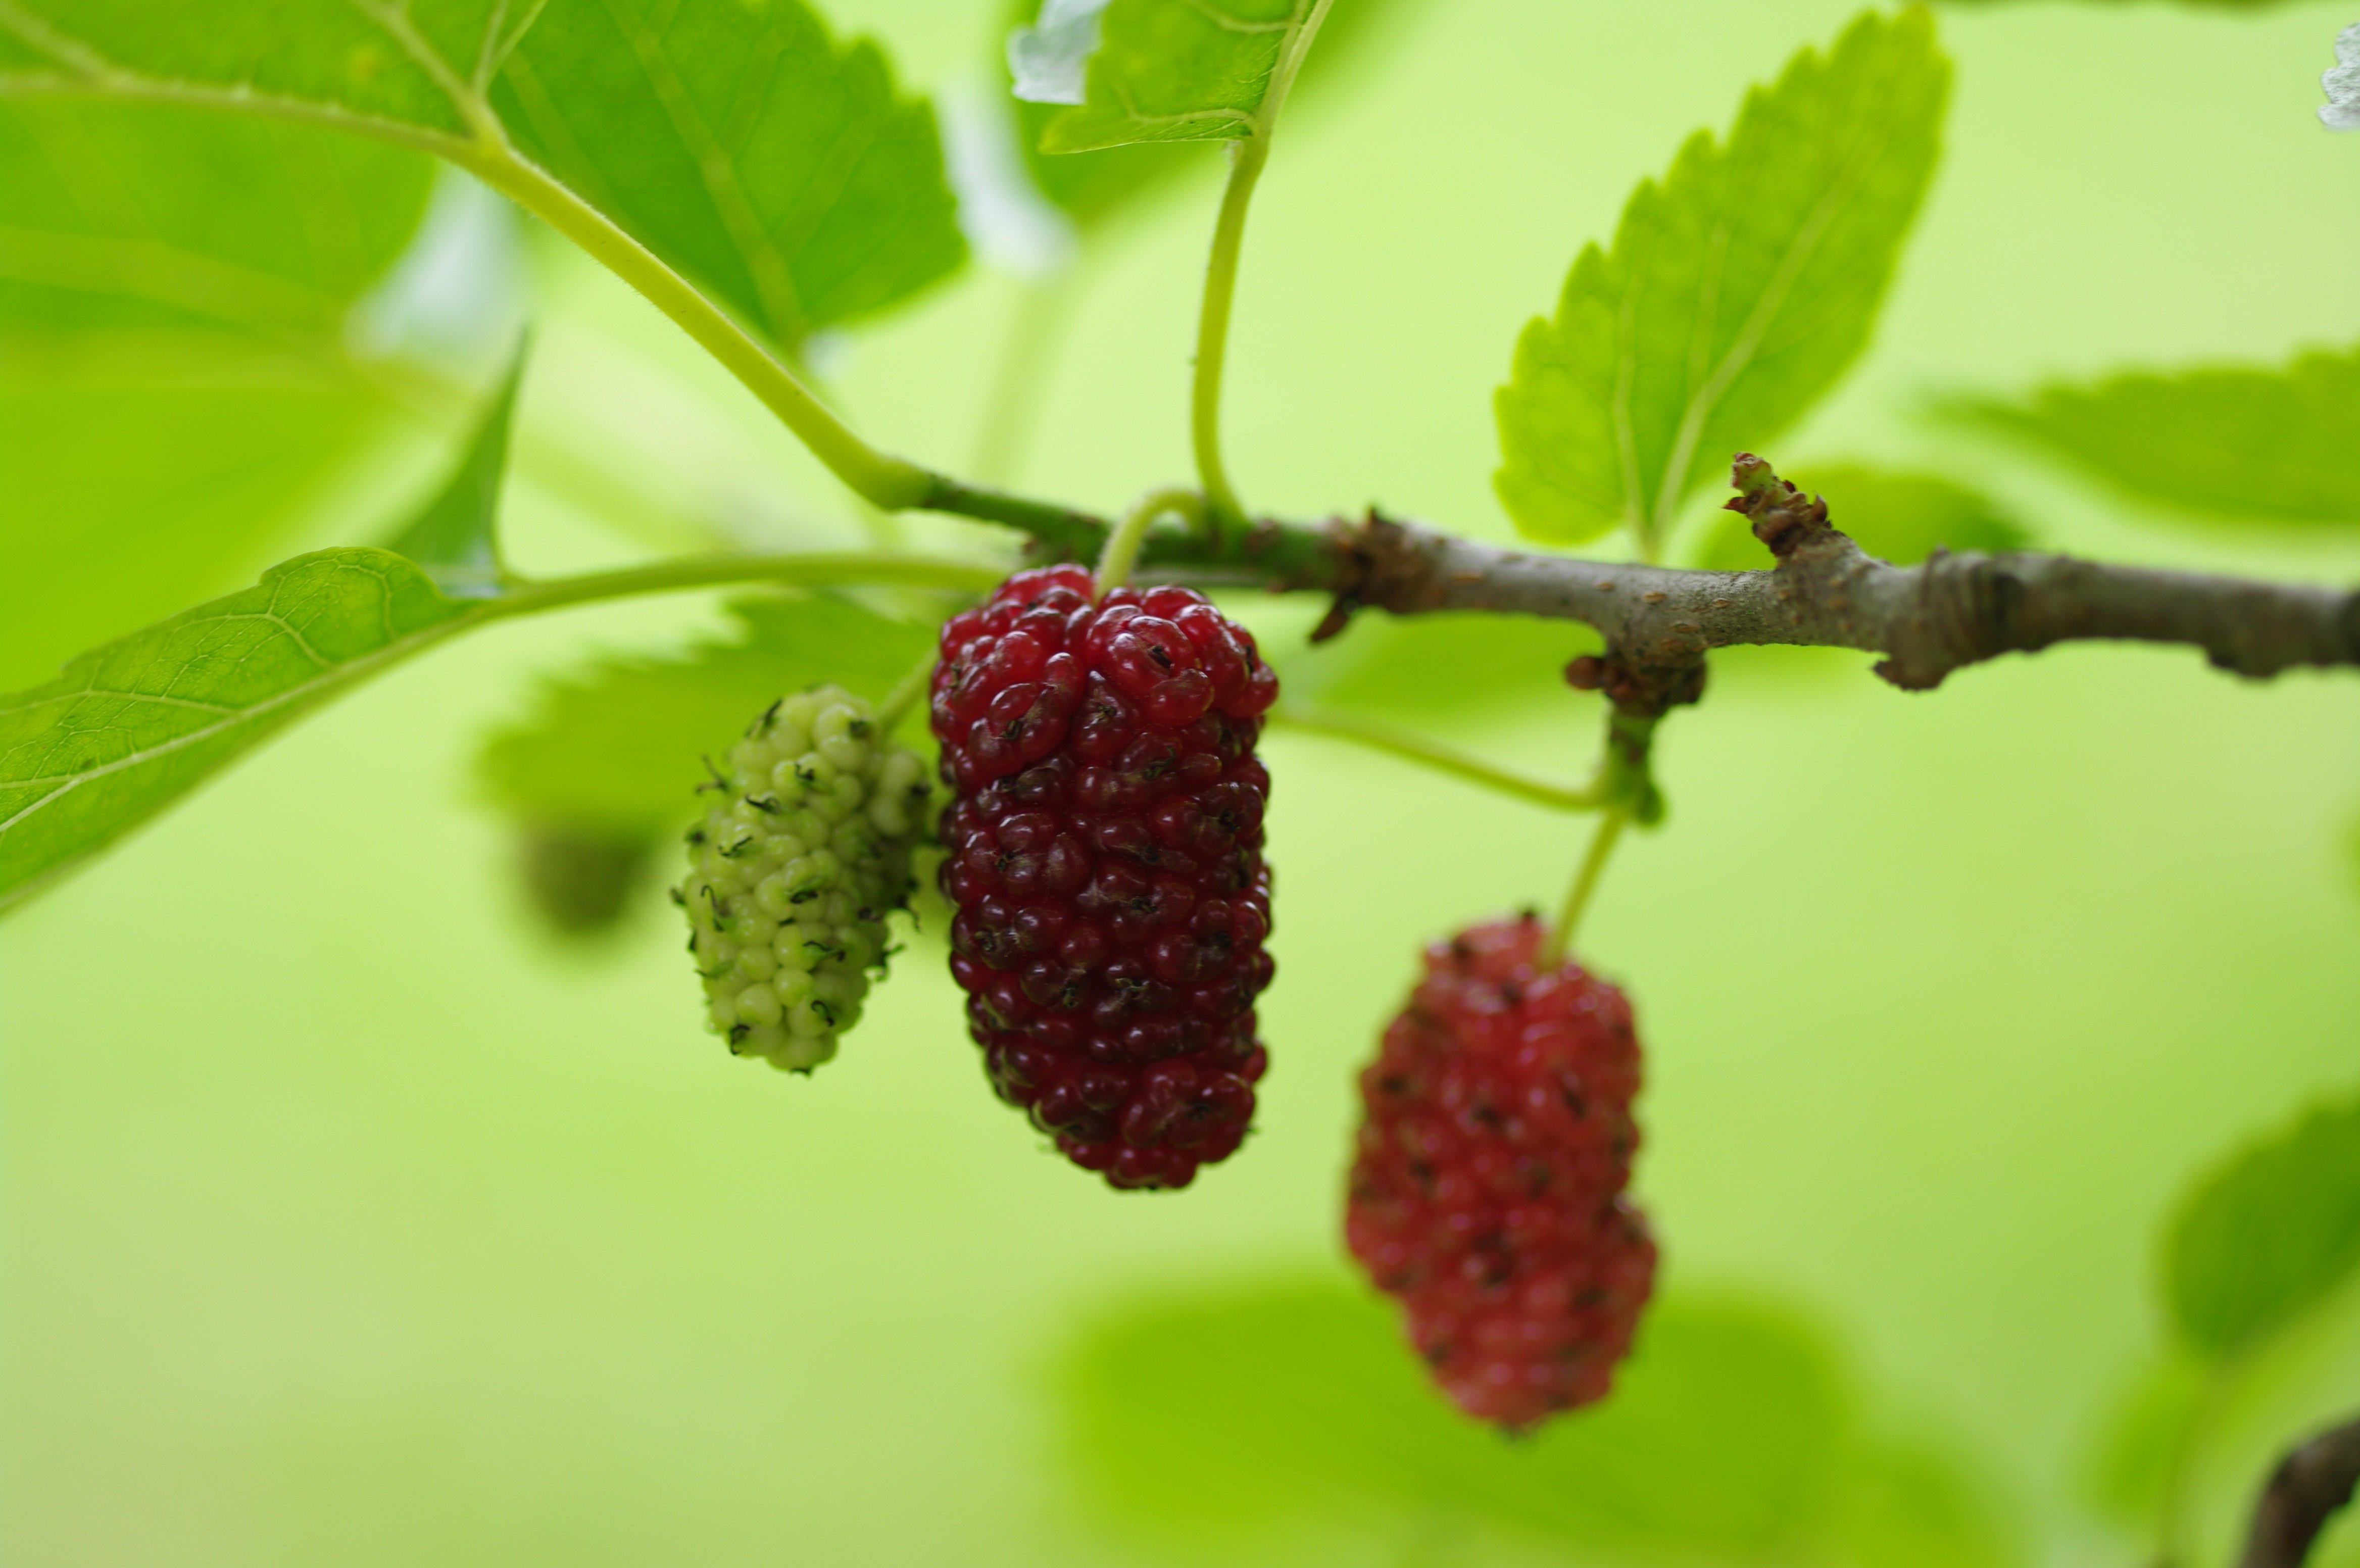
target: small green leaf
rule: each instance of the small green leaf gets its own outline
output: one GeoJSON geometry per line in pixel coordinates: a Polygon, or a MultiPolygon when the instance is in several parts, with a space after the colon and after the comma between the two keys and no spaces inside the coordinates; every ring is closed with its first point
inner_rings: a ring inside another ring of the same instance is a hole
{"type": "Polygon", "coordinates": [[[1805,49],[1773,87],[1752,92],[1725,146],[1700,130],[1682,149],[1664,182],[1643,181],[1625,208],[1611,251],[1588,247],[1570,269],[1554,318],[1533,320],[1519,338],[1510,378],[1495,400],[1504,461],[1494,486],[1519,529],[1535,539],[1579,543],[1622,524],[1650,557],[1666,537],[1681,503],[1705,477],[1724,473],[1732,452],[1772,442],[1824,394],[1863,350],[1936,162],[1950,73],[1923,6],[1890,17],[1865,13],[1848,27],[1828,57],[1805,49]]]}
{"type": "Polygon", "coordinates": [[[1847,1387],[1824,1338],[1786,1311],[1740,1301],[1668,1296],[1651,1309],[1635,1353],[1607,1401],[1513,1441],[1460,1415],[1426,1383],[1387,1305],[1321,1277],[1236,1290],[1169,1295],[1099,1323],[1068,1350],[1063,1367],[1068,1464],[1095,1511],[1128,1533],[1160,1539],[1208,1560],[1294,1521],[1372,1540],[1371,1560],[1390,1561],[1415,1531],[1475,1526],[1544,1543],[1568,1560],[1983,1564],[2000,1558],[1973,1487],[1926,1450],[1886,1445],[1861,1432],[1847,1387]],[[1911,1554],[1947,1535],[1932,1557],[1911,1554]]]}
{"type": "MultiPolygon", "coordinates": [[[[1015,106],[1018,136],[1027,169],[1043,197],[1086,231],[1191,171],[1213,168],[1206,149],[1190,142],[1149,141],[1082,153],[1043,153],[1040,144],[1050,122],[1065,111],[1061,103],[1027,101],[1020,88],[1015,106]]],[[[1320,27],[1317,47],[1306,56],[1295,96],[1316,104],[1335,80],[1367,52],[1370,43],[1424,0],[1338,0],[1320,27]]],[[[1010,0],[1007,32],[1011,38],[1037,20],[1043,7],[1040,0],[1010,0]]]]}
{"type": "Polygon", "coordinates": [[[443,597],[420,570],[399,555],[371,548],[341,548],[300,556],[267,573],[258,586],[189,611],[72,661],[57,682],[0,698],[0,908],[5,908],[145,821],[279,729],[359,681],[466,624],[465,608],[443,597]]]}
{"type": "Polygon", "coordinates": [[[1040,145],[1050,123],[1065,111],[1061,104],[1025,99],[1022,83],[1014,80],[1012,62],[1020,39],[1030,32],[1042,9],[1041,0],[1011,0],[1007,12],[1009,48],[1003,64],[1018,98],[1014,105],[1015,130],[1026,169],[1043,196],[1081,228],[1093,227],[1147,193],[1168,184],[1188,171],[1210,167],[1205,149],[1185,144],[1145,143],[1076,154],[1043,154],[1040,145]]]}
{"type": "Polygon", "coordinates": [[[2284,368],[2220,367],[2170,373],[2132,372],[2086,385],[2051,384],[2019,403],[1975,401],[1954,404],[1956,414],[2004,429],[2136,498],[2203,517],[2345,526],[2360,523],[2360,488],[2354,485],[2355,454],[2360,452],[2360,349],[2300,355],[2284,368]]]}
{"type": "Polygon", "coordinates": [[[496,598],[506,581],[497,542],[498,499],[506,477],[508,442],[527,350],[520,342],[485,412],[480,417],[460,462],[444,487],[387,545],[419,565],[444,595],[454,599],[496,598]]]}
{"type": "Polygon", "coordinates": [[[1098,16],[1097,47],[1088,49],[1085,27],[1088,5],[1061,7],[1060,24],[1035,55],[1033,91],[1062,93],[1067,83],[1059,78],[1086,59],[1085,86],[1080,100],[1048,121],[1041,144],[1046,153],[1076,153],[1137,143],[1234,139],[1267,136],[1332,0],[1111,0],[1098,16]]]}
{"type": "Polygon", "coordinates": [[[623,844],[668,834],[698,813],[695,786],[705,776],[701,757],[724,751],[755,715],[778,696],[829,681],[872,700],[880,699],[924,657],[934,636],[931,628],[888,619],[844,598],[818,595],[740,598],[729,606],[738,635],[703,642],[678,656],[606,659],[546,685],[525,718],[487,738],[476,770],[484,791],[504,814],[538,831],[558,830],[623,844]]]}
{"type": "Polygon", "coordinates": [[[268,6],[158,5],[150,0],[15,0],[0,9],[0,96],[63,93],[160,97],[185,105],[296,116],[438,152],[464,165],[479,156],[485,130],[499,131],[567,188],[790,349],[819,327],[880,311],[955,269],[965,255],[929,105],[898,93],[880,51],[866,41],[839,46],[802,0],[554,0],[525,6],[497,0],[453,0],[428,9],[338,0],[288,0],[268,6]]]}
{"type": "MultiPolygon", "coordinates": [[[[1802,467],[1793,482],[1829,501],[1830,521],[1873,556],[1902,566],[1924,561],[1938,548],[1994,554],[2031,548],[2033,537],[1987,497],[1939,476],[1839,463],[1802,467]]],[[[1767,568],[1775,562],[1740,515],[1717,511],[1694,564],[1709,569],[1734,571],[1767,568]]]]}
{"type": "Polygon", "coordinates": [[[2165,1234],[2160,1259],[2162,1295],[2182,1338],[2199,1353],[2221,1356],[2248,1350],[2336,1288],[2360,1266],[2360,1099],[2316,1107],[2294,1124],[2248,1146],[2200,1181],[2183,1199],[2165,1234]]]}

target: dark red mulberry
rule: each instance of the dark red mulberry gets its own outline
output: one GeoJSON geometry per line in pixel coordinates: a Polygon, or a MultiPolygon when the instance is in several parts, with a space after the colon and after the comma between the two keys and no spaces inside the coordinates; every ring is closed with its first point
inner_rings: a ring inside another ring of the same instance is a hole
{"type": "Polygon", "coordinates": [[[1254,1000],[1271,981],[1269,877],[1262,855],[1269,778],[1253,751],[1277,683],[1249,634],[1186,587],[1118,588],[1095,604],[1089,571],[1072,565],[1022,572],[943,630],[930,710],[953,800],[942,817],[942,889],[954,905],[952,974],[969,996],[969,1024],[999,1094],[1028,1113],[1070,1158],[1120,1188],[1185,1187],[1200,1165],[1227,1157],[1245,1135],[1266,1058],[1255,1034],[1254,1000]]]}
{"type": "Polygon", "coordinates": [[[1514,1429],[1604,1397],[1651,1291],[1656,1253],[1644,1219],[1623,1194],[1638,1137],[1629,1107],[1639,1084],[1639,1055],[1628,1003],[1619,990],[1568,960],[1548,967],[1540,956],[1545,927],[1533,916],[1480,927],[1427,950],[1424,978],[1360,1080],[1366,1111],[1348,1192],[1347,1243],[1377,1285],[1404,1303],[1410,1339],[1448,1396],[1471,1415],[1514,1429]]]}

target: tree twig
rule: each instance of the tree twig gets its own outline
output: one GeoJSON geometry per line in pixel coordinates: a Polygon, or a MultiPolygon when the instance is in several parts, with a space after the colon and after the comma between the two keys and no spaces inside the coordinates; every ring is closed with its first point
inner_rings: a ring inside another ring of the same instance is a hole
{"type": "MultiPolygon", "coordinates": [[[[1406,615],[1457,609],[1583,620],[1603,632],[1625,688],[1661,686],[1663,703],[1693,700],[1694,675],[1710,649],[1753,644],[1839,646],[1885,654],[1876,673],[1902,689],[1930,690],[1956,670],[2013,652],[2034,652],[2068,641],[2133,641],[2194,645],[2221,669],[2260,679],[2297,667],[2360,665],[2360,591],[2103,564],[2049,554],[1938,554],[1921,565],[1898,567],[1871,557],[1830,523],[1825,504],[1794,491],[1756,457],[1738,461],[1736,510],[1747,515],[1775,560],[1770,570],[1722,572],[1597,562],[1485,544],[1379,515],[1318,527],[1265,521],[1214,548],[1176,533],[1149,537],[1140,578],[1330,593],[1335,604],[1317,636],[1335,636],[1363,608],[1406,615]]],[[[969,509],[968,495],[942,495],[933,503],[1026,530],[1052,554],[1080,556],[1098,548],[1105,525],[1090,516],[995,498],[969,509]]],[[[1601,679],[1622,702],[1614,674],[1601,679]]]]}
{"type": "Polygon", "coordinates": [[[2330,1518],[2349,1503],[2360,1480],[2360,1419],[2312,1437],[2288,1453],[2273,1471],[2256,1502],[2240,1568],[2300,1568],[2330,1518]]]}

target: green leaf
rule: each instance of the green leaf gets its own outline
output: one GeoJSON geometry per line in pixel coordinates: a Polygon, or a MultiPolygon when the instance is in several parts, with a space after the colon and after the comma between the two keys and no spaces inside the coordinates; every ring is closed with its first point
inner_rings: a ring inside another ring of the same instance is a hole
{"type": "Polygon", "coordinates": [[[553,826],[537,825],[525,828],[517,836],[517,861],[525,891],[536,914],[557,934],[570,938],[590,938],[615,929],[628,911],[633,894],[643,883],[659,844],[652,837],[618,838],[553,826]]]}
{"type": "Polygon", "coordinates": [[[346,355],[344,324],[355,302],[389,267],[418,227],[432,163],[420,153],[258,120],[195,115],[150,104],[0,102],[0,471],[7,475],[0,535],[0,690],[44,679],[71,654],[242,583],[279,555],[334,477],[384,437],[394,411],[346,355]]]}
{"type": "MultiPolygon", "coordinates": [[[[1040,146],[1049,153],[1076,153],[1137,143],[1235,139],[1267,136],[1332,0],[1111,0],[1098,17],[1098,45],[1087,52],[1080,100],[1048,121],[1040,146]]],[[[1065,48],[1065,66],[1082,62],[1087,43],[1074,47],[1078,29],[1065,28],[1054,42],[1065,48]]],[[[1060,92],[1059,85],[1044,82],[1033,91],[1060,92]]]]}
{"type": "MultiPolygon", "coordinates": [[[[1082,229],[1096,226],[1150,192],[1166,186],[1188,171],[1210,167],[1205,149],[1186,144],[1146,143],[1076,154],[1047,154],[1040,147],[1049,124],[1065,111],[1064,105],[1019,98],[1014,103],[1015,131],[1026,170],[1043,196],[1082,229]]],[[[1043,0],[1010,0],[1001,36],[1011,40],[1036,22],[1043,0]]],[[[1007,50],[1003,50],[1002,70],[1009,71],[1007,50]]]]}
{"type": "MultiPolygon", "coordinates": [[[[420,565],[390,551],[362,547],[315,552],[270,569],[257,587],[196,608],[71,660],[55,682],[0,697],[0,910],[6,907],[124,835],[288,724],[376,672],[498,611],[493,600],[472,606],[444,596],[420,565]]],[[[488,411],[455,477],[431,498],[403,537],[490,538],[498,499],[497,473],[482,467],[486,454],[503,450],[514,378],[488,411]]]]}
{"type": "MultiPolygon", "coordinates": [[[[1151,141],[1079,153],[1043,153],[1041,143],[1050,123],[1065,111],[1063,104],[1018,99],[1015,104],[1018,137],[1027,169],[1043,197],[1086,231],[1191,171],[1213,167],[1205,149],[1189,142],[1151,141]]],[[[1295,93],[1317,104],[1324,90],[1369,51],[1370,44],[1424,0],[1337,0],[1320,28],[1317,48],[1306,54],[1295,93]]],[[[1002,37],[1009,37],[1037,20],[1043,0],[1010,0],[1002,37]]]]}
{"type": "Polygon", "coordinates": [[[72,661],[57,682],[0,698],[0,908],[5,908],[157,814],[216,772],[324,700],[464,624],[465,608],[442,596],[419,568],[390,552],[362,547],[319,551],[273,568],[256,587],[192,609],[72,661]]]}
{"type": "Polygon", "coordinates": [[[1652,1307],[1636,1352],[1607,1401],[1513,1441],[1461,1416],[1429,1387],[1386,1305],[1317,1277],[1235,1290],[1167,1295],[1097,1325],[1067,1351],[1062,1369],[1069,1464],[1095,1510],[1128,1532],[1158,1538],[1209,1559],[1295,1522],[1375,1536],[1371,1560],[1393,1560],[1413,1532],[1471,1525],[1543,1542],[1577,1559],[1792,1563],[1839,1541],[1852,1563],[1991,1563],[2001,1556],[1979,1497],[1939,1456],[1865,1438],[1826,1340],[1789,1312],[1743,1301],[1668,1296],[1652,1307]],[[1948,1532],[1931,1558],[1908,1555],[1948,1532]]]}
{"type": "Polygon", "coordinates": [[[506,475],[510,430],[526,355],[525,345],[520,343],[446,486],[389,542],[388,547],[419,564],[444,595],[455,599],[496,598],[507,581],[497,542],[498,498],[506,475]]]}
{"type": "Polygon", "coordinates": [[[1589,246],[1571,268],[1554,318],[1534,320],[1519,337],[1510,378],[1494,400],[1504,458],[1494,486],[1519,529],[1535,539],[1578,543],[1622,524],[1650,557],[1666,537],[1681,503],[1705,477],[1724,474],[1732,451],[1771,443],[1825,393],[1863,350],[1936,162],[1950,73],[1928,11],[1916,6],[1893,17],[1865,13],[1846,29],[1829,57],[1805,49],[1771,88],[1753,90],[1725,146],[1701,130],[1684,146],[1664,182],[1643,181],[1624,209],[1611,252],[1589,246]]]}
{"type": "Polygon", "coordinates": [[[1317,704],[1423,726],[1453,726],[1495,720],[1504,712],[1576,700],[1563,675],[1566,666],[1576,655],[1601,652],[1604,642],[1593,630],[1579,623],[1516,616],[1469,612],[1426,614],[1404,618],[1362,614],[1340,641],[1292,656],[1282,665],[1282,683],[1290,695],[1317,704]]]}
{"type": "Polygon", "coordinates": [[[2208,1385],[2204,1367],[2186,1356],[2172,1355],[2144,1365],[2115,1397],[2079,1476],[2080,1490],[2103,1516],[2125,1525],[2145,1526],[2157,1518],[2170,1483],[2173,1465],[2202,1417],[2208,1385]]]}
{"type": "Polygon", "coordinates": [[[630,843],[667,835],[696,815],[695,785],[705,776],[701,757],[720,752],[778,696],[829,681],[872,700],[881,699],[924,658],[934,641],[933,628],[888,619],[840,596],[815,594],[741,598],[729,605],[738,635],[702,642],[675,656],[611,658],[546,685],[525,717],[486,739],[476,771],[486,795],[501,811],[533,830],[555,830],[613,843],[630,843]]]}
{"type": "Polygon", "coordinates": [[[788,348],[819,327],[877,312],[953,270],[965,256],[929,106],[897,93],[881,54],[867,41],[839,46],[801,0],[554,0],[526,6],[497,0],[449,0],[422,10],[378,0],[285,0],[268,6],[160,6],[148,0],[11,0],[0,8],[0,95],[61,93],[140,97],[305,119],[429,149],[470,167],[485,156],[482,135],[502,136],[585,202],[788,348]]]}
{"type": "Polygon", "coordinates": [[[38,101],[0,102],[0,330],[14,332],[204,324],[330,347],[340,340],[347,309],[407,245],[424,212],[432,164],[417,152],[261,121],[196,118],[167,107],[38,101]]]}
{"type": "Polygon", "coordinates": [[[2200,1353],[2221,1356],[2248,1350],[2335,1289],[2360,1266],[2360,1099],[2316,1107],[2290,1126],[2249,1145],[2197,1183],[2182,1201],[2165,1234],[2160,1258],[2162,1295],[2182,1338],[2200,1353]]]}
{"type": "Polygon", "coordinates": [[[2050,384],[2019,403],[1969,401],[1953,405],[1954,413],[2004,429],[2136,498],[2207,518],[2348,526],[2360,522],[2360,492],[2351,481],[2355,452],[2360,452],[2360,350],[2301,354],[2284,368],[2238,367],[2128,373],[2087,385],[2050,384]]]}
{"type": "MultiPolygon", "coordinates": [[[[1828,499],[1831,522],[1873,556],[1902,566],[1924,561],[1939,546],[1952,551],[1994,554],[2031,548],[2033,537],[1987,497],[1938,475],[1881,469],[1851,462],[1803,466],[1793,482],[1828,499]]],[[[1709,569],[1733,571],[1768,568],[1775,562],[1740,515],[1717,511],[1694,564],[1709,569]]]]}
{"type": "Polygon", "coordinates": [[[69,656],[244,581],[279,555],[352,463],[373,448],[386,428],[384,403],[335,371],[281,352],[211,334],[51,344],[0,338],[0,691],[51,676],[69,656]]]}

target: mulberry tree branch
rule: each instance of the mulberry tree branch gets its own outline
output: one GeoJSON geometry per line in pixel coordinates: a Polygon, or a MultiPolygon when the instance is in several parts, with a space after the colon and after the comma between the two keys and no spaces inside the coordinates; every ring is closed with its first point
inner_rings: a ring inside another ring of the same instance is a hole
{"type": "MultiPolygon", "coordinates": [[[[1922,565],[1902,568],[1870,557],[1830,522],[1826,505],[1784,483],[1762,460],[1745,455],[1735,465],[1733,510],[1746,515],[1775,563],[1760,572],[1721,572],[1594,562],[1485,544],[1378,515],[1321,527],[1265,522],[1213,548],[1175,530],[1149,536],[1142,577],[1329,593],[1335,603],[1318,635],[1333,636],[1363,608],[1406,615],[1448,610],[1513,613],[1588,622],[1606,636],[1609,656],[1591,677],[1629,711],[1655,711],[1693,698],[1703,656],[1712,648],[1754,644],[1834,646],[1883,653],[1876,673],[1904,690],[1931,690],[1956,670],[2013,652],[2033,652],[2069,641],[2132,641],[2194,645],[2218,668],[2260,679],[2300,666],[2360,666],[2360,591],[2120,565],[2046,554],[1939,554],[1922,565]]],[[[1103,534],[1097,521],[1067,512],[1039,531],[1000,510],[1054,554],[1076,554],[1103,534]]]]}
{"type": "Polygon", "coordinates": [[[2349,1503],[2360,1480],[2360,1419],[2311,1438],[2289,1453],[2273,1471],[2257,1501],[2239,1568],[2300,1568],[2331,1517],[2349,1503]]]}

